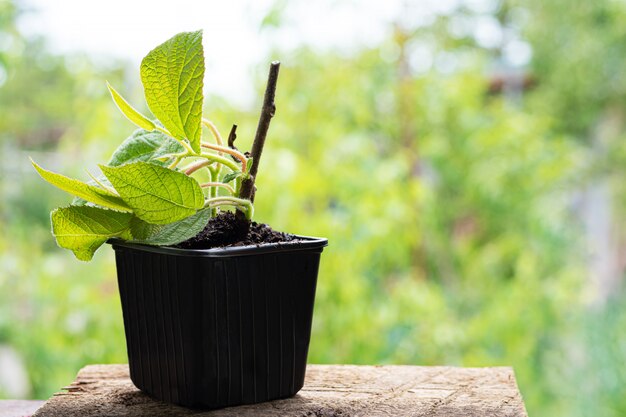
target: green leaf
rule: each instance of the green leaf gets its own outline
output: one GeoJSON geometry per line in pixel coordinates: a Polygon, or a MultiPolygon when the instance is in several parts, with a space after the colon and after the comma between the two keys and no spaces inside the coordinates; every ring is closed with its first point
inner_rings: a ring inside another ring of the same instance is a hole
{"type": "Polygon", "coordinates": [[[175,140],[160,132],[156,131],[151,132],[143,129],[138,129],[119,146],[112,156],[107,166],[118,166],[129,163],[140,161],[149,162],[164,166],[168,165],[171,161],[160,161],[155,159],[170,154],[184,152],[183,146],[175,140]]]}
{"type": "Polygon", "coordinates": [[[242,172],[240,171],[235,171],[225,175],[222,180],[222,183],[228,183],[232,181],[242,175],[242,172]]]}
{"type": "Polygon", "coordinates": [[[150,131],[155,129],[155,124],[145,116],[140,113],[127,102],[107,81],[107,86],[112,97],[117,106],[120,110],[131,122],[135,124],[139,127],[150,131]]]}
{"type": "Polygon", "coordinates": [[[141,62],[141,77],[145,92],[146,100],[152,112],[177,140],[187,139],[194,151],[200,152],[202,107],[203,103],[203,80],[205,68],[202,41],[202,31],[180,33],[154,49],[141,62]]]}
{"type": "Polygon", "coordinates": [[[57,243],[60,247],[72,250],[79,260],[90,261],[95,251],[110,238],[115,237],[129,238],[130,222],[133,216],[129,213],[124,213],[88,206],[72,206],[68,207],[55,209],[51,214],[52,232],[56,239],[57,243]]]}
{"type": "Polygon", "coordinates": [[[183,173],[171,170],[154,164],[143,162],[135,162],[117,167],[101,166],[102,171],[113,185],[122,198],[133,210],[137,217],[149,223],[158,224],[166,224],[176,222],[194,214],[203,207],[204,203],[203,193],[197,181],[183,173]]]}
{"type": "MultiPolygon", "coordinates": [[[[140,161],[150,162],[157,165],[166,166],[172,162],[172,157],[163,161],[156,159],[171,154],[183,152],[184,148],[179,142],[164,134],[158,131],[149,131],[142,129],[138,129],[120,145],[114,153],[107,165],[112,166],[119,166],[128,163],[140,161]]],[[[105,184],[112,187],[109,180],[103,175],[98,175],[97,180],[105,184]]],[[[72,205],[82,205],[87,204],[85,200],[77,197],[72,201],[72,205]]],[[[97,185],[96,181],[91,180],[86,183],[89,185],[97,185]]]]}
{"type": "Polygon", "coordinates": [[[131,221],[131,233],[135,242],[153,245],[174,245],[189,239],[195,236],[203,230],[210,218],[211,213],[211,209],[204,209],[191,216],[179,221],[165,225],[158,225],[147,223],[135,216],[131,221]]]}
{"type": "Polygon", "coordinates": [[[57,173],[43,169],[31,159],[33,165],[43,179],[62,190],[67,192],[89,202],[105,207],[120,211],[129,212],[133,210],[124,201],[120,196],[116,195],[109,191],[57,173]]]}
{"type": "MultiPolygon", "coordinates": [[[[112,185],[105,176],[101,174],[96,177],[97,181],[93,179],[90,180],[85,183],[88,185],[93,186],[97,186],[99,182],[112,189],[114,189],[112,185]]],[[[80,206],[85,205],[89,202],[84,199],[79,197],[74,197],[74,198],[71,203],[71,205],[75,205],[80,206]]],[[[120,196],[120,199],[123,203],[123,201],[120,196]]]]}

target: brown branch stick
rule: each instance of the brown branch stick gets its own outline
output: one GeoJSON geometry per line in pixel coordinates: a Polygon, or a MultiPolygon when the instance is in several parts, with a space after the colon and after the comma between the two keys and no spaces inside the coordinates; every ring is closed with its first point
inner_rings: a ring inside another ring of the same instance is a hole
{"type": "Polygon", "coordinates": [[[252,165],[249,172],[250,176],[242,182],[239,197],[254,202],[254,185],[260,162],[262,152],[271,120],[275,113],[276,107],[274,102],[276,87],[280,64],[278,61],[273,61],[271,64],[260,117],[251,151],[252,165]]]}

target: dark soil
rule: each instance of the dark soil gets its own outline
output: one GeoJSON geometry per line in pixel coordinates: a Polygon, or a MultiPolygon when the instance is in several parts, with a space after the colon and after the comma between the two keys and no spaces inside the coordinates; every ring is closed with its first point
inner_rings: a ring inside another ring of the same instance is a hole
{"type": "Polygon", "coordinates": [[[175,247],[187,249],[203,249],[234,246],[259,245],[265,243],[282,243],[297,240],[296,236],[282,232],[274,231],[269,225],[253,222],[249,223],[230,212],[222,212],[217,217],[210,219],[204,230],[194,237],[175,246],[175,247]]]}

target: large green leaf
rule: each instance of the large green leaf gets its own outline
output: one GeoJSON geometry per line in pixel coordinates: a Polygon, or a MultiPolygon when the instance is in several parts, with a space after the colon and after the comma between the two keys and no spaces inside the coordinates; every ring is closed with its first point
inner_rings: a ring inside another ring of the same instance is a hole
{"type": "Polygon", "coordinates": [[[113,99],[117,106],[120,110],[131,122],[135,124],[139,127],[150,131],[155,129],[155,124],[145,116],[139,112],[126,101],[107,81],[107,86],[113,99]]]}
{"type": "Polygon", "coordinates": [[[101,166],[102,171],[123,199],[133,210],[137,217],[149,223],[158,224],[166,224],[176,222],[194,214],[203,207],[204,203],[203,193],[197,181],[183,173],[174,171],[154,164],[143,162],[135,162],[117,167],[101,166]]]}
{"type": "MultiPolygon", "coordinates": [[[[149,162],[159,165],[166,166],[173,162],[171,158],[162,161],[156,158],[184,151],[183,147],[179,142],[160,132],[156,131],[149,131],[142,129],[138,129],[120,145],[114,153],[107,165],[112,166],[119,166],[123,164],[141,161],[149,162]]],[[[108,179],[103,175],[99,175],[97,178],[99,182],[112,187],[108,179]]],[[[84,205],[87,201],[81,198],[77,197],[72,201],[72,205],[84,205]]],[[[86,183],[95,186],[98,182],[91,180],[86,183]]]]}
{"type": "Polygon", "coordinates": [[[140,161],[149,162],[161,165],[169,164],[171,161],[162,162],[156,159],[169,154],[184,152],[183,146],[177,141],[158,131],[149,131],[142,129],[138,129],[119,146],[113,154],[107,166],[119,166],[128,163],[140,161]]]}
{"type": "Polygon", "coordinates": [[[174,245],[189,239],[195,236],[203,230],[210,219],[211,213],[210,209],[204,209],[191,216],[179,221],[165,225],[158,225],[147,223],[135,216],[131,222],[131,233],[135,242],[153,245],[174,245]]]}
{"type": "Polygon", "coordinates": [[[130,238],[129,226],[133,215],[89,206],[71,206],[55,209],[51,214],[52,232],[60,247],[72,250],[77,258],[84,261],[91,260],[95,251],[108,239],[114,237],[130,238]]]}
{"type": "Polygon", "coordinates": [[[180,33],[154,49],[141,62],[141,77],[145,92],[146,100],[152,112],[177,140],[188,139],[195,152],[200,152],[201,128],[203,97],[203,79],[205,70],[201,31],[180,33]]]}
{"type": "Polygon", "coordinates": [[[124,201],[120,196],[116,195],[109,191],[95,186],[87,184],[81,181],[67,177],[63,175],[46,170],[38,165],[31,158],[31,162],[42,178],[51,184],[63,190],[84,200],[98,205],[116,210],[128,212],[133,211],[124,201]]]}

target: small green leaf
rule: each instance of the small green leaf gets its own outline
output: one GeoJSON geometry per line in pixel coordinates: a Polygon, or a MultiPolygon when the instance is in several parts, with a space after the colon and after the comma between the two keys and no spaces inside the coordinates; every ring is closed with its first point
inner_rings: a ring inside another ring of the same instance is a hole
{"type": "Polygon", "coordinates": [[[125,203],[121,197],[114,194],[109,191],[57,173],[43,169],[31,159],[31,162],[42,178],[58,188],[82,199],[100,206],[126,212],[133,210],[125,203]]]}
{"type": "Polygon", "coordinates": [[[155,129],[155,124],[150,120],[135,109],[107,82],[107,86],[112,97],[117,106],[120,110],[131,122],[135,124],[139,127],[150,131],[155,129]]]}
{"type": "Polygon", "coordinates": [[[175,140],[160,132],[156,131],[151,132],[143,129],[138,129],[119,146],[112,156],[107,166],[119,166],[125,164],[139,161],[150,162],[158,165],[167,166],[171,161],[164,162],[156,159],[169,154],[184,152],[183,146],[175,140]]]}
{"type": "Polygon", "coordinates": [[[222,180],[222,183],[228,183],[241,176],[243,172],[239,171],[235,171],[225,175],[222,180]]]}
{"type": "Polygon", "coordinates": [[[51,214],[52,232],[56,239],[57,243],[60,247],[72,250],[79,260],[87,261],[91,260],[95,251],[111,237],[129,237],[130,220],[133,216],[129,213],[124,213],[88,206],[71,206],[69,207],[55,209],[51,214]]]}
{"type": "MultiPolygon", "coordinates": [[[[92,179],[86,182],[87,185],[96,186],[101,184],[107,187],[105,188],[113,189],[113,187],[106,177],[101,174],[96,177],[92,177],[92,179]]],[[[82,206],[87,204],[87,201],[79,197],[74,197],[70,205],[82,206]]],[[[105,187],[100,187],[103,188],[105,187]]]]}
{"type": "Polygon", "coordinates": [[[162,246],[165,245],[174,245],[189,239],[195,236],[203,230],[210,218],[211,213],[211,209],[204,209],[191,216],[179,221],[165,225],[158,225],[147,223],[135,216],[131,221],[131,232],[133,236],[133,241],[146,244],[162,246]]]}
{"type": "Polygon", "coordinates": [[[205,68],[202,41],[202,31],[180,33],[154,49],[141,61],[141,77],[145,92],[146,100],[152,112],[176,139],[181,140],[187,139],[194,151],[200,152],[201,128],[203,97],[203,80],[205,68]]]}
{"type": "Polygon", "coordinates": [[[183,173],[171,170],[154,164],[143,162],[135,162],[117,167],[101,166],[102,171],[123,199],[133,210],[137,217],[149,223],[158,224],[166,224],[178,221],[194,214],[204,206],[204,199],[202,190],[197,181],[183,173]]]}

